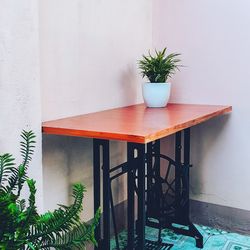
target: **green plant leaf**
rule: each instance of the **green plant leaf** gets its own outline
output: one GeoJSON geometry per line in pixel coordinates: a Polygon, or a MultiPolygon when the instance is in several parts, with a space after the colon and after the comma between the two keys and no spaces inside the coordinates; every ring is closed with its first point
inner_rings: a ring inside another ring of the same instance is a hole
{"type": "Polygon", "coordinates": [[[86,243],[90,242],[95,245],[94,230],[99,222],[100,216],[100,210],[97,211],[92,223],[88,224],[80,220],[80,214],[82,211],[82,203],[86,189],[82,184],[78,183],[74,185],[72,195],[74,201],[70,206],[60,205],[58,209],[41,215],[37,213],[35,194],[36,196],[36,182],[27,176],[27,170],[34,151],[35,136],[32,131],[23,131],[21,135],[22,139],[20,151],[23,158],[22,162],[17,168],[14,163],[14,159],[11,154],[4,154],[0,156],[0,246],[0,250],[39,250],[43,249],[48,250],[52,248],[56,249],[85,249],[86,243]],[[30,194],[26,205],[25,199],[19,199],[24,184],[28,185],[30,194]]]}
{"type": "Polygon", "coordinates": [[[181,55],[178,53],[172,53],[166,56],[166,52],[167,48],[165,48],[161,51],[159,51],[155,50],[155,55],[152,55],[149,50],[148,56],[144,55],[143,55],[141,60],[139,60],[138,65],[141,72],[143,78],[146,77],[148,78],[150,82],[159,83],[166,82],[168,78],[173,76],[177,69],[178,71],[181,66],[182,65],[179,65],[180,60],[178,57],[181,55]]]}

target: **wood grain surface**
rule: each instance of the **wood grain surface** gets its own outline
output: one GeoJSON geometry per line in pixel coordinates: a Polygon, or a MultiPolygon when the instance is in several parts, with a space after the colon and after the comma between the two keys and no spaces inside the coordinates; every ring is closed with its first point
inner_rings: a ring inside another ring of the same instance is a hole
{"type": "Polygon", "coordinates": [[[87,114],[50,121],[44,122],[43,121],[42,128],[43,133],[69,136],[73,136],[95,138],[126,141],[140,143],[147,143],[167,136],[176,132],[203,122],[214,117],[219,116],[232,111],[232,106],[210,105],[182,104],[169,104],[164,108],[148,108],[143,104],[139,104],[126,107],[112,109],[94,113],[87,114]]]}

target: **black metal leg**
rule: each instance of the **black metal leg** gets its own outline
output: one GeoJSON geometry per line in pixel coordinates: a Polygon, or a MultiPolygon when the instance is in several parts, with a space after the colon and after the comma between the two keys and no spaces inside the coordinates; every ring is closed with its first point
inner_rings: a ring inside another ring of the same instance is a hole
{"type": "Polygon", "coordinates": [[[175,160],[176,164],[175,173],[175,201],[176,207],[175,216],[177,221],[179,222],[181,219],[180,220],[181,212],[180,206],[181,198],[181,164],[181,148],[182,150],[181,141],[181,132],[177,132],[176,134],[175,143],[175,160]]]}
{"type": "Polygon", "coordinates": [[[153,151],[155,155],[154,158],[155,159],[154,166],[155,175],[156,181],[156,188],[157,186],[156,195],[156,203],[159,204],[160,204],[161,189],[162,189],[161,181],[160,164],[160,140],[157,140],[153,145],[153,151]]]}
{"type": "Polygon", "coordinates": [[[120,250],[119,240],[118,235],[117,225],[116,223],[115,212],[113,198],[111,184],[110,187],[110,191],[111,201],[110,199],[111,208],[112,218],[114,231],[115,237],[116,247],[117,249],[115,250],[120,250]]]}
{"type": "Polygon", "coordinates": [[[195,226],[194,224],[190,223],[189,227],[190,231],[190,236],[194,237],[196,241],[196,247],[199,248],[203,248],[204,243],[203,242],[203,237],[196,227],[195,226]]]}
{"type": "Polygon", "coordinates": [[[146,217],[145,196],[145,145],[143,144],[136,144],[138,163],[138,241],[137,250],[141,250],[145,249],[145,235],[146,217]]]}
{"type": "Polygon", "coordinates": [[[95,237],[99,245],[94,249],[103,250],[101,249],[109,250],[110,248],[110,191],[110,158],[109,145],[109,141],[107,140],[94,139],[94,211],[96,212],[100,205],[100,179],[101,157],[102,154],[103,181],[103,239],[101,242],[101,225],[96,228],[95,233],[95,237]]]}
{"type": "Polygon", "coordinates": [[[135,193],[134,182],[134,167],[135,163],[134,158],[135,160],[134,152],[134,148],[131,143],[128,143],[127,146],[127,156],[128,164],[127,181],[128,209],[127,216],[128,236],[128,249],[134,249],[134,222],[135,218],[134,211],[134,197],[135,193]]]}
{"type": "Polygon", "coordinates": [[[190,211],[189,204],[189,177],[190,159],[190,128],[188,128],[184,130],[184,161],[183,172],[184,170],[183,177],[183,204],[183,221],[186,223],[190,222],[189,221],[189,209],[190,211]]]}
{"type": "Polygon", "coordinates": [[[184,130],[184,164],[183,183],[183,204],[183,219],[184,223],[189,223],[189,225],[190,235],[194,237],[196,241],[196,247],[201,248],[203,248],[203,237],[201,234],[193,224],[190,220],[189,216],[190,210],[189,190],[189,182],[190,156],[190,128],[188,128],[184,130]]]}
{"type": "Polygon", "coordinates": [[[103,243],[103,249],[108,250],[110,249],[110,194],[110,184],[111,186],[110,179],[110,158],[109,145],[109,141],[105,140],[103,140],[103,145],[102,143],[103,151],[103,238],[104,236],[103,243]]]}
{"type": "Polygon", "coordinates": [[[147,162],[146,160],[147,164],[147,190],[151,190],[153,183],[153,166],[152,155],[153,153],[152,142],[151,142],[147,144],[147,162]]]}
{"type": "MultiPolygon", "coordinates": [[[[100,164],[100,147],[99,140],[94,139],[93,142],[93,170],[94,188],[94,212],[96,213],[100,206],[100,164]]],[[[95,250],[100,249],[101,233],[101,226],[100,224],[96,227],[95,232],[95,238],[98,243],[98,246],[95,247],[95,250]]]]}
{"type": "MultiPolygon", "coordinates": [[[[155,161],[154,164],[155,179],[156,181],[155,186],[156,184],[156,198],[155,202],[158,204],[161,204],[162,191],[161,172],[161,161],[160,156],[161,152],[160,148],[161,148],[160,144],[160,140],[156,140],[152,145],[152,149],[154,156],[155,161]]],[[[160,225],[158,235],[158,241],[159,245],[162,241],[161,236],[161,233],[162,229],[160,225]]],[[[155,209],[157,214],[157,217],[160,218],[160,212],[161,208],[159,209],[155,209]]]]}
{"type": "Polygon", "coordinates": [[[127,249],[131,250],[136,249],[141,250],[145,249],[145,233],[146,219],[145,196],[145,156],[146,158],[145,151],[145,145],[143,144],[132,143],[128,143],[128,165],[129,169],[128,174],[128,245],[127,249]],[[137,232],[137,243],[135,247],[134,240],[134,194],[135,190],[134,183],[134,177],[135,179],[134,172],[136,168],[138,172],[137,184],[138,188],[138,209],[137,232]],[[136,156],[134,155],[136,150],[136,156]]]}

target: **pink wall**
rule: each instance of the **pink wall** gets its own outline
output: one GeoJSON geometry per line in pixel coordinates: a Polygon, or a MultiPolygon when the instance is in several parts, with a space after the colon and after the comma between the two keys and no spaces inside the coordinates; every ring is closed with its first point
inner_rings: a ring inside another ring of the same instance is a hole
{"type": "Polygon", "coordinates": [[[141,95],[140,76],[137,70],[137,59],[152,46],[152,5],[151,0],[134,0],[120,1],[112,0],[108,2],[103,0],[80,1],[76,0],[69,1],[65,0],[42,0],[40,4],[40,47],[42,94],[42,116],[43,120],[53,119],[81,113],[85,113],[132,104],[142,101],[141,95]]]}
{"type": "MultiPolygon", "coordinates": [[[[39,44],[38,21],[38,0],[10,1],[0,1],[0,107],[1,111],[0,134],[0,154],[9,153],[13,154],[17,164],[21,164],[22,160],[19,148],[21,139],[20,134],[23,129],[28,130],[33,130],[36,135],[36,148],[29,169],[29,177],[36,179],[36,186],[38,190],[36,199],[39,210],[43,209],[42,172],[41,131],[41,111],[40,88],[39,65],[39,44]]],[[[21,194],[28,197],[29,191],[25,187],[21,194]]]]}
{"type": "MultiPolygon", "coordinates": [[[[152,46],[152,0],[133,0],[119,1],[93,0],[89,1],[75,0],[41,0],[40,5],[40,51],[41,71],[42,119],[46,120],[86,113],[142,102],[141,87],[141,78],[137,69],[137,59],[152,46]]],[[[74,182],[80,181],[86,185],[88,191],[84,201],[84,215],[88,220],[93,215],[92,140],[81,138],[75,138],[55,136],[43,136],[44,201],[46,209],[52,209],[57,203],[66,203],[69,199],[68,191],[74,182]]],[[[117,165],[123,161],[126,154],[126,147],[125,143],[112,142],[111,146],[112,150],[112,164],[117,165]]],[[[114,202],[120,202],[126,199],[125,186],[126,182],[121,179],[114,182],[114,202]]]]}
{"type": "Polygon", "coordinates": [[[233,113],[229,116],[215,119],[193,129],[193,144],[192,159],[195,166],[191,172],[192,179],[191,186],[193,199],[250,210],[250,189],[246,188],[250,178],[250,170],[249,166],[250,158],[249,136],[250,120],[249,112],[250,108],[249,98],[250,88],[248,82],[250,78],[250,31],[249,27],[250,19],[249,11],[250,4],[248,0],[231,1],[225,0],[220,1],[214,0],[185,0],[181,1],[165,0],[155,0],[153,8],[153,43],[156,48],[168,47],[171,52],[182,52],[182,62],[186,67],[182,68],[180,73],[177,73],[173,80],[173,90],[171,98],[173,102],[219,104],[233,104],[233,113]]]}

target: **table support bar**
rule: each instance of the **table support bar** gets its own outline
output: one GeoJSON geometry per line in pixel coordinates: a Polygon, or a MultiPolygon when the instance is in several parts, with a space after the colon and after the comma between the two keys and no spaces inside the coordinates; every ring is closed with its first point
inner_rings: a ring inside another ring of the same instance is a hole
{"type": "Polygon", "coordinates": [[[111,193],[110,166],[110,149],[108,140],[94,139],[93,143],[94,151],[93,157],[94,167],[94,211],[96,212],[100,205],[100,169],[103,168],[103,240],[101,240],[101,225],[97,227],[95,231],[95,235],[96,239],[99,244],[95,249],[97,250],[106,249],[110,249],[110,209],[111,193]],[[102,163],[101,160],[101,155],[102,157],[102,163]]]}

